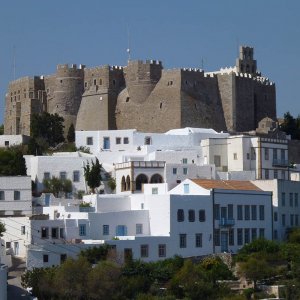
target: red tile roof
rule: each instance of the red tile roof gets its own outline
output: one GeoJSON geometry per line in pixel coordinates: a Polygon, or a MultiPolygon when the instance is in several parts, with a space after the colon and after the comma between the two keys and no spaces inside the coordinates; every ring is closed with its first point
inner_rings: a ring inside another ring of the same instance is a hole
{"type": "Polygon", "coordinates": [[[202,187],[206,189],[216,189],[237,190],[245,190],[260,191],[262,190],[249,181],[228,180],[220,180],[200,179],[191,179],[193,182],[202,187]]]}

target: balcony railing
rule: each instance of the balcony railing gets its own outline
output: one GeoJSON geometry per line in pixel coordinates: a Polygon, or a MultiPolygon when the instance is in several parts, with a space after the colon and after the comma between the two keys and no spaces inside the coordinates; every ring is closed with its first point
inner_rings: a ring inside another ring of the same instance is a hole
{"type": "Polygon", "coordinates": [[[222,227],[230,227],[235,225],[235,220],[233,219],[221,218],[219,221],[219,226],[222,227]]]}
{"type": "Polygon", "coordinates": [[[288,167],[288,160],[284,159],[273,159],[273,166],[275,166],[288,167]]]}

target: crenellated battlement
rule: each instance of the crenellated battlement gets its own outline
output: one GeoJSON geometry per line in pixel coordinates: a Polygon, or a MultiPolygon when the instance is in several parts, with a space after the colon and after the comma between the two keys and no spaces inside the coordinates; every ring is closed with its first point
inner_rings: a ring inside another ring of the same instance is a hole
{"type": "Polygon", "coordinates": [[[85,65],[80,64],[78,68],[77,65],[78,64],[58,64],[57,66],[57,70],[83,70],[85,67],[85,65]]]}

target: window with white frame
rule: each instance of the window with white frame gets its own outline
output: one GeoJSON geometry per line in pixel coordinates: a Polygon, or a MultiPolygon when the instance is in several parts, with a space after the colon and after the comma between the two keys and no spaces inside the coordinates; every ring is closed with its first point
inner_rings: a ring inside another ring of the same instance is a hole
{"type": "Polygon", "coordinates": [[[2,189],[0,192],[0,200],[5,200],[5,193],[2,189]]]}
{"type": "Polygon", "coordinates": [[[121,137],[116,137],[116,144],[121,144],[121,137]]]}
{"type": "Polygon", "coordinates": [[[221,156],[219,155],[214,155],[214,161],[215,167],[220,167],[221,165],[221,156]]]}
{"type": "Polygon", "coordinates": [[[188,173],[188,168],[183,168],[183,175],[187,175],[188,173]]]}
{"type": "Polygon", "coordinates": [[[143,224],[136,224],[136,234],[143,234],[143,224]]]}
{"type": "Polygon", "coordinates": [[[184,190],[184,194],[189,194],[189,184],[184,184],[183,186],[184,190]]]}
{"type": "Polygon", "coordinates": [[[180,248],[186,248],[187,246],[186,240],[187,236],[186,234],[179,234],[179,244],[180,248]]]}
{"type": "Polygon", "coordinates": [[[86,236],[86,224],[79,224],[79,236],[86,236]]]}
{"type": "Polygon", "coordinates": [[[109,235],[109,225],[103,225],[103,235],[109,235]]]}
{"type": "Polygon", "coordinates": [[[173,168],[172,171],[175,176],[177,173],[177,168],[173,168]]]}
{"type": "Polygon", "coordinates": [[[21,235],[25,235],[25,226],[21,226],[21,235]]]}
{"type": "Polygon", "coordinates": [[[233,159],[236,160],[238,159],[237,153],[233,153],[233,159]]]}
{"type": "Polygon", "coordinates": [[[86,144],[89,145],[93,145],[93,137],[87,137],[86,140],[86,144]]]}
{"type": "Polygon", "coordinates": [[[161,257],[166,257],[166,244],[159,244],[158,247],[158,256],[161,257]]]}
{"type": "Polygon", "coordinates": [[[182,161],[183,164],[187,164],[188,163],[188,159],[187,158],[183,158],[182,161]]]}
{"type": "Polygon", "coordinates": [[[195,236],[195,247],[197,248],[201,248],[202,246],[202,233],[196,233],[195,236]]]}
{"type": "Polygon", "coordinates": [[[49,238],[49,228],[47,227],[42,227],[41,230],[41,237],[42,239],[49,238]]]}
{"type": "Polygon", "coordinates": [[[265,160],[269,160],[269,149],[268,148],[264,148],[264,158],[265,160]]]}
{"type": "Polygon", "coordinates": [[[20,191],[14,191],[14,200],[20,200],[20,191]]]}
{"type": "Polygon", "coordinates": [[[50,172],[44,172],[44,176],[43,179],[45,180],[49,180],[50,178],[50,172]]]}
{"type": "Polygon", "coordinates": [[[144,140],[144,144],[147,145],[151,145],[152,144],[152,140],[150,136],[146,136],[144,140]]]}
{"type": "Polygon", "coordinates": [[[57,227],[52,227],[51,230],[51,235],[53,239],[58,239],[59,237],[59,228],[57,227]]]}
{"type": "Polygon", "coordinates": [[[73,172],[73,182],[79,182],[80,180],[80,171],[76,170],[74,171],[73,172]]]}
{"type": "Polygon", "coordinates": [[[158,194],[158,188],[157,187],[153,187],[152,190],[152,194],[158,194]]]}
{"type": "Polygon", "coordinates": [[[149,256],[149,246],[146,244],[142,244],[140,247],[140,253],[141,257],[142,257],[144,258],[149,256]]]}
{"type": "Polygon", "coordinates": [[[124,137],[123,140],[124,145],[125,144],[129,144],[129,138],[128,137],[124,137]]]}
{"type": "Polygon", "coordinates": [[[66,180],[67,178],[67,173],[65,171],[61,171],[60,174],[60,179],[62,180],[66,180]]]}

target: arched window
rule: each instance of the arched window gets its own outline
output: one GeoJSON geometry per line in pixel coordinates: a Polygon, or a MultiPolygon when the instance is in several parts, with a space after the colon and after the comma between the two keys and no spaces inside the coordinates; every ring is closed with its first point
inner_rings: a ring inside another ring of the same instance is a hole
{"type": "Polygon", "coordinates": [[[126,180],[126,190],[129,191],[130,191],[130,177],[131,176],[127,175],[126,180]]]}
{"type": "Polygon", "coordinates": [[[126,191],[126,185],[125,178],[123,175],[121,182],[121,191],[123,191],[121,192],[126,191]]]}
{"type": "Polygon", "coordinates": [[[162,183],[163,181],[163,177],[159,174],[154,174],[151,178],[150,183],[162,183]]]}
{"type": "Polygon", "coordinates": [[[249,73],[250,72],[250,68],[248,64],[246,66],[246,73],[249,73]]]}
{"type": "Polygon", "coordinates": [[[148,179],[146,175],[144,174],[139,174],[136,178],[136,189],[137,191],[141,191],[142,189],[142,185],[146,183],[148,183],[148,179]]]}

